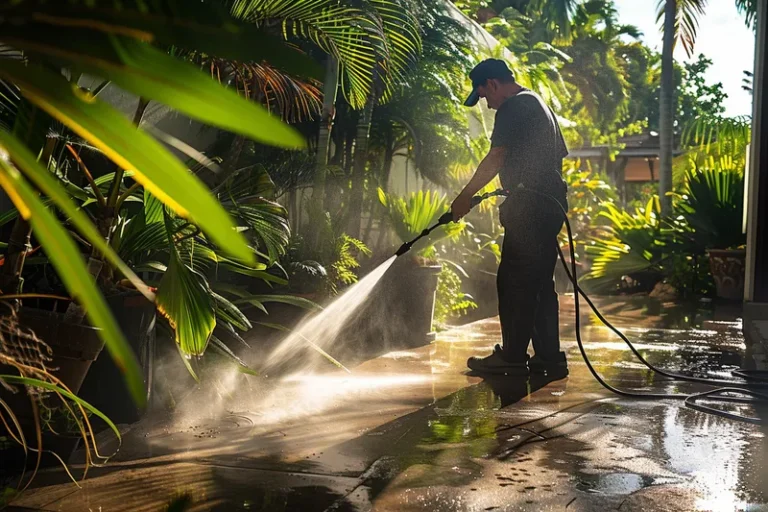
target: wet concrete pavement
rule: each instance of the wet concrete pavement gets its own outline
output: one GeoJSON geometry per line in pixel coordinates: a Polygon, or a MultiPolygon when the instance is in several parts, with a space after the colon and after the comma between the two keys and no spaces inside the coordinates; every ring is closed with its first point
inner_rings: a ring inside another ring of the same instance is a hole
{"type": "MultiPolygon", "coordinates": [[[[357,366],[350,374],[339,371],[301,375],[273,384],[264,379],[251,379],[247,390],[238,379],[228,397],[191,395],[174,419],[149,418],[126,431],[121,449],[105,468],[92,468],[78,490],[60,471],[45,471],[14,505],[36,510],[162,511],[175,496],[189,496],[189,510],[323,511],[508,510],[629,511],[768,510],[766,428],[694,412],[679,401],[638,401],[611,396],[595,382],[580,358],[569,319],[572,304],[563,299],[563,346],[569,356],[571,376],[554,382],[540,376],[525,380],[501,377],[486,380],[464,374],[467,357],[487,353],[500,338],[498,322],[493,319],[445,332],[432,345],[390,353],[357,366]]],[[[739,321],[704,320],[694,312],[607,302],[606,308],[650,362],[674,370],[723,378],[746,361],[739,321]]],[[[586,315],[583,339],[597,369],[613,386],[638,391],[691,393],[708,389],[703,385],[673,382],[649,374],[633,358],[622,342],[586,315]]],[[[100,446],[106,453],[115,446],[107,437],[100,446]]]]}

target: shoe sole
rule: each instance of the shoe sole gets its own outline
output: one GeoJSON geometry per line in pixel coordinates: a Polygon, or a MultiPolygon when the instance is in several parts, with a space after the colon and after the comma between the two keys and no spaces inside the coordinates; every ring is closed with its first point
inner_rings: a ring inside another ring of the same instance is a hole
{"type": "Polygon", "coordinates": [[[525,377],[529,376],[529,371],[526,369],[515,369],[511,370],[502,368],[485,369],[481,369],[469,367],[471,371],[481,374],[503,375],[512,376],[518,376],[525,377]]]}

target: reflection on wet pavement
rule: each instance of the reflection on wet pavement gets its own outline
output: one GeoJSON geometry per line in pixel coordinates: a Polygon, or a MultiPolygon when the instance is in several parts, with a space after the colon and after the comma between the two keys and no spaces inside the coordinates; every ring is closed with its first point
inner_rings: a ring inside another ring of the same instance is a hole
{"type": "MultiPolygon", "coordinates": [[[[486,353],[500,338],[495,318],[446,332],[432,345],[395,351],[354,368],[352,374],[337,372],[297,375],[273,384],[264,379],[235,390],[228,399],[209,407],[184,407],[173,421],[150,417],[127,432],[123,447],[108,467],[92,469],[81,491],[66,483],[60,471],[44,472],[17,505],[44,510],[161,510],[174,495],[189,493],[192,510],[382,510],[566,510],[570,511],[627,510],[768,510],[765,428],[694,412],[673,400],[651,401],[629,400],[609,395],[593,380],[580,357],[566,316],[562,330],[563,346],[569,356],[570,376],[560,380],[534,375],[528,380],[500,377],[485,380],[464,374],[467,357],[486,353]]],[[[739,321],[640,308],[640,312],[626,306],[613,314],[650,363],[675,371],[726,379],[745,359],[739,321]]],[[[706,390],[708,386],[670,381],[647,372],[614,335],[588,318],[584,341],[597,370],[613,385],[627,390],[684,393],[706,390]]]]}

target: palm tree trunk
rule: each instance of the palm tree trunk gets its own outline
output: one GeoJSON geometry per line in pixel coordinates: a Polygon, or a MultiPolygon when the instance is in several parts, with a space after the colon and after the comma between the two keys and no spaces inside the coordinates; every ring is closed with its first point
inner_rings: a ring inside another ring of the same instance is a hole
{"type": "Polygon", "coordinates": [[[338,63],[334,57],[329,55],[326,65],[326,74],[323,93],[323,107],[320,121],[320,125],[316,155],[316,166],[310,203],[309,220],[307,239],[310,248],[317,250],[320,242],[319,237],[324,217],[325,205],[326,178],[331,131],[335,114],[335,104],[338,85],[338,63]]]}
{"type": "Polygon", "coordinates": [[[362,210],[364,199],[364,192],[365,172],[368,156],[368,142],[371,124],[372,115],[374,104],[374,95],[372,94],[369,98],[367,103],[359,119],[355,140],[354,161],[350,199],[348,231],[349,236],[360,239],[362,210]]]}
{"type": "Polygon", "coordinates": [[[321,118],[316,157],[316,162],[317,166],[312,194],[312,200],[317,208],[324,209],[324,199],[326,176],[326,167],[328,163],[330,140],[330,135],[335,113],[335,107],[336,95],[338,84],[338,63],[334,57],[329,56],[327,61],[323,95],[323,106],[321,118]]]}
{"type": "Polygon", "coordinates": [[[677,0],[666,0],[664,17],[660,103],[659,133],[660,137],[659,170],[659,192],[662,214],[670,214],[671,204],[668,194],[672,189],[672,163],[674,139],[674,64],[673,56],[675,37],[675,22],[677,7],[677,0]]]}

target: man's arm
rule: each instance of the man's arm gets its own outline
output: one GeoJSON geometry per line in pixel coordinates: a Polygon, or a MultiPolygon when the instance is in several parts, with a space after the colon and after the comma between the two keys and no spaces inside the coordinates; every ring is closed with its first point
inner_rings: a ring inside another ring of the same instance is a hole
{"type": "Polygon", "coordinates": [[[471,210],[471,199],[475,194],[489,183],[499,172],[503,166],[505,155],[505,148],[500,146],[492,148],[482,161],[471,179],[454,201],[451,206],[454,223],[465,216],[471,210]]]}

